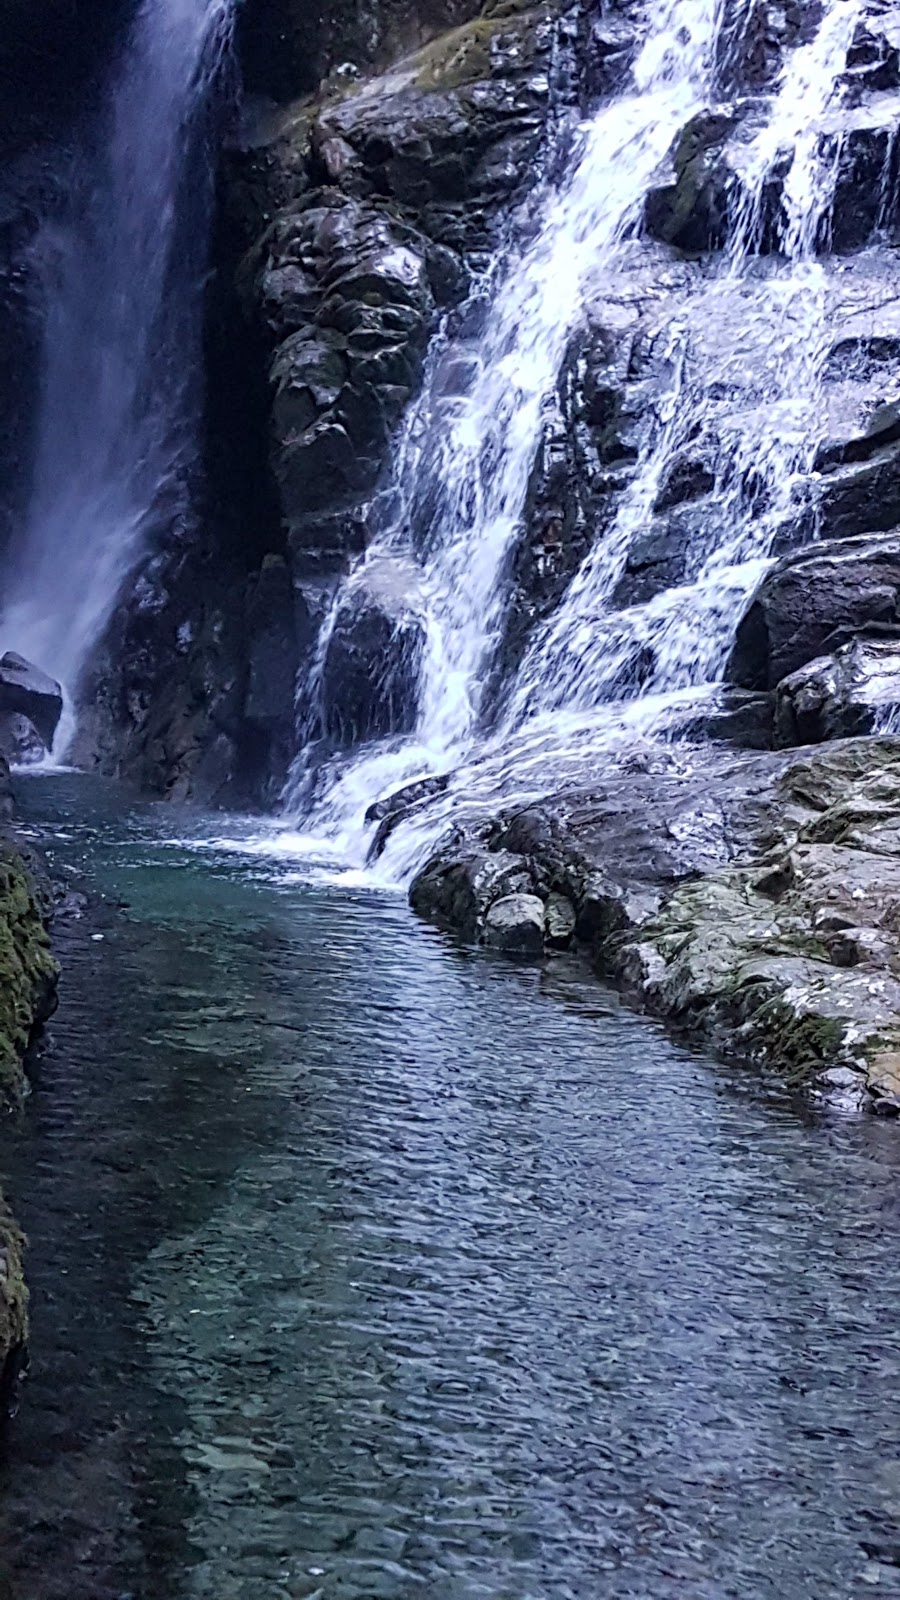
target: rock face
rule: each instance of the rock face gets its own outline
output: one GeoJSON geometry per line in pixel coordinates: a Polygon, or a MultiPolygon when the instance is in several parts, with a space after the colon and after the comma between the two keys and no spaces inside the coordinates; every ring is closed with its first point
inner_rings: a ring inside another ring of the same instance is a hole
{"type": "MultiPolygon", "coordinates": [[[[577,102],[585,68],[578,63],[582,11],[555,0],[513,7],[496,5],[469,21],[472,8],[446,1],[414,9],[386,0],[372,9],[380,19],[358,61],[380,60],[402,37],[415,45],[442,25],[446,30],[388,70],[364,80],[339,72],[319,86],[298,78],[295,89],[315,91],[260,115],[228,158],[224,194],[241,302],[252,346],[266,370],[270,398],[268,458],[277,501],[277,524],[267,536],[288,570],[295,595],[298,718],[335,739],[403,729],[409,720],[411,666],[422,642],[409,618],[397,672],[403,683],[387,683],[376,660],[389,623],[372,610],[339,618],[332,635],[320,707],[303,700],[320,619],[328,613],[336,582],[366,549],[378,525],[377,494],[399,423],[421,380],[424,357],[439,315],[460,303],[513,203],[530,190],[561,116],[577,102]],[[367,658],[376,659],[374,698],[356,671],[367,658]],[[347,706],[338,711],[335,690],[342,672],[347,706]]],[[[340,11],[323,58],[335,63],[347,32],[340,11]]],[[[300,37],[298,19],[285,24],[291,38],[300,37]]],[[[620,71],[627,60],[620,36],[620,71]]]]}
{"type": "Polygon", "coordinates": [[[410,732],[415,725],[419,668],[425,644],[424,627],[417,612],[414,578],[401,562],[367,563],[348,588],[331,625],[322,670],[319,707],[320,733],[334,742],[352,745],[373,737],[410,732]]]}
{"type": "Polygon", "coordinates": [[[900,966],[894,926],[900,891],[900,740],[845,740],[799,756],[694,751],[682,767],[676,757],[646,773],[620,770],[589,789],[560,792],[514,815],[485,817],[448,837],[412,884],[413,908],[471,937],[509,919],[505,907],[545,903],[547,932],[555,896],[562,895],[575,911],[578,938],[602,974],[616,979],[636,1002],[707,1037],[716,1047],[759,1062],[793,1083],[817,1083],[820,1074],[842,1069],[862,1104],[900,1113],[900,966]]]}

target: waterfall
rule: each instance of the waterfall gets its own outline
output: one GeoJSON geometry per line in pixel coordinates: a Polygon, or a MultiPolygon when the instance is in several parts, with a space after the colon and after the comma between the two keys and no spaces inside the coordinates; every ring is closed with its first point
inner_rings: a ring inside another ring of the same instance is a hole
{"type": "Polygon", "coordinates": [[[787,60],[769,116],[749,150],[743,192],[717,278],[695,298],[672,330],[676,381],[658,437],[651,442],[610,536],[593,549],[548,628],[536,639],[520,672],[507,721],[513,728],[534,714],[590,709],[620,694],[622,682],[635,681],[634,661],[650,656],[653,666],[643,674],[642,693],[649,698],[691,686],[715,683],[724,669],[736,626],[767,564],[775,537],[800,513],[795,497],[812,466],[824,423],[821,384],[828,339],[825,273],[814,252],[834,194],[837,162],[822,155],[821,128],[826,113],[840,93],[836,73],[844,63],[862,7],[859,0],[827,0],[815,37],[787,60]],[[610,603],[634,540],[644,531],[663,483],[682,450],[700,450],[707,435],[715,468],[716,540],[689,583],[665,591],[642,606],[615,612],[610,603]],[[767,175],[785,152],[789,163],[784,174],[777,256],[763,272],[756,254],[767,175]],[[714,397],[726,381],[731,349],[757,378],[754,409],[725,407],[714,397]],[[722,338],[726,358],[691,359],[710,327],[722,338]]]}
{"type": "MultiPolygon", "coordinates": [[[[400,549],[418,559],[426,620],[426,646],[421,673],[418,725],[412,742],[368,752],[348,766],[339,761],[319,785],[315,809],[302,820],[317,842],[341,853],[359,830],[360,804],[407,779],[453,766],[469,751],[476,728],[484,675],[502,618],[502,580],[507,554],[519,526],[548,398],[587,293],[612,267],[624,239],[637,226],[650,182],[680,129],[705,104],[712,88],[722,0],[663,0],[655,9],[625,93],[604,105],[580,133],[565,183],[548,194],[538,235],[522,255],[507,264],[475,356],[475,378],[451,415],[439,403],[440,365],[436,364],[408,424],[398,462],[398,514],[364,558],[364,566],[400,549]]],[[[306,772],[301,759],[285,797],[288,812],[303,808],[306,772]]]]}
{"type": "Polygon", "coordinates": [[[425,813],[396,829],[378,869],[398,882],[408,878],[446,823],[472,805],[528,801],[580,766],[586,774],[637,733],[677,727],[686,706],[719,683],[738,623],[780,537],[801,524],[808,479],[822,432],[822,376],[828,344],[828,282],[816,253],[829,222],[840,153],[825,135],[864,0],[825,0],[813,35],[787,53],[779,78],[741,155],[739,203],[733,205],[726,245],[670,319],[665,357],[668,382],[613,527],[598,538],[552,618],[537,632],[507,693],[500,727],[488,738],[479,737],[480,693],[504,617],[506,558],[519,529],[548,399],[586,299],[615,279],[663,158],[692,115],[714,101],[721,12],[702,0],[675,0],[652,8],[629,86],[584,128],[565,183],[546,198],[539,234],[501,277],[476,355],[474,380],[450,413],[440,399],[440,363],[436,363],[400,444],[394,478],[400,510],[360,566],[398,549],[418,566],[426,629],[416,732],[333,761],[319,776],[312,803],[301,784],[287,791],[286,811],[302,831],[284,847],[362,865],[372,830],[364,821],[367,805],[410,781],[446,773],[449,785],[425,813]],[[711,512],[682,579],[644,603],[616,607],[615,592],[636,538],[646,529],[670,470],[688,445],[712,462],[711,512]],[[774,182],[780,190],[773,249],[759,253],[774,182]]]}
{"type": "Polygon", "coordinates": [[[151,533],[185,518],[199,401],[200,337],[211,184],[205,169],[193,189],[189,219],[181,203],[192,184],[191,153],[201,153],[202,113],[230,40],[230,0],[142,0],[100,126],[80,156],[69,213],[45,223],[34,250],[45,298],[43,381],[30,506],[4,582],[2,647],[15,649],[60,679],[70,704],[56,743],[57,752],[71,734],[80,676],[151,533]]]}

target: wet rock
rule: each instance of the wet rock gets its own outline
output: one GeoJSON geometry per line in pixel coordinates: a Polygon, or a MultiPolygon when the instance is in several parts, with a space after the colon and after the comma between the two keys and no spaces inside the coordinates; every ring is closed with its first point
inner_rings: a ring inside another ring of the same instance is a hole
{"type": "Polygon", "coordinates": [[[52,746],[53,739],[62,711],[63,700],[61,686],[16,652],[7,652],[0,659],[0,717],[22,716],[31,723],[43,745],[48,749],[52,746]]]}
{"type": "Polygon", "coordinates": [[[673,181],[650,191],[644,210],[645,227],[652,237],[686,251],[696,253],[721,248],[727,236],[730,200],[734,179],[727,163],[727,141],[737,124],[734,110],[714,108],[698,113],[682,131],[672,153],[673,181]]]}
{"type": "Polygon", "coordinates": [[[772,748],[774,740],[773,729],[773,698],[771,694],[751,691],[725,690],[718,695],[712,704],[689,714],[678,730],[682,737],[697,739],[708,739],[744,749],[764,750],[772,748]]]}
{"type": "Polygon", "coordinates": [[[477,938],[493,901],[510,896],[533,897],[534,883],[527,860],[516,852],[499,848],[491,850],[454,840],[438,853],[416,877],[410,891],[411,904],[420,915],[456,930],[468,941],[477,938]]]}
{"type": "MultiPolygon", "coordinates": [[[[877,235],[895,240],[900,216],[896,191],[896,108],[891,106],[892,116],[887,120],[877,106],[863,106],[862,111],[844,113],[839,128],[823,140],[823,156],[838,164],[828,243],[834,251],[849,252],[863,248],[877,235]]],[[[890,60],[886,57],[883,64],[890,75],[890,60]]]]}
{"type": "Polygon", "coordinates": [[[890,627],[900,622],[900,542],[895,536],[886,535],[872,538],[851,538],[814,545],[777,563],[766,576],[739,627],[729,669],[730,680],[746,688],[774,688],[782,680],[824,653],[830,642],[838,643],[870,624],[890,627]]]}
{"type": "Polygon", "coordinates": [[[844,459],[824,472],[816,486],[814,503],[817,526],[822,539],[839,538],[890,530],[900,524],[900,428],[896,408],[892,406],[876,413],[870,433],[836,448],[844,459]]]}
{"type": "MultiPolygon", "coordinates": [[[[842,740],[799,758],[765,752],[735,756],[708,748],[656,772],[611,771],[589,791],[563,791],[515,817],[516,836],[529,842],[528,860],[506,850],[510,830],[496,817],[471,818],[461,838],[448,839],[412,886],[412,904],[475,860],[483,873],[492,848],[507,862],[526,864],[533,882],[550,877],[573,903],[579,932],[603,976],[616,978],[641,1004],[800,1084],[836,1069],[862,1077],[869,1105],[900,1096],[900,973],[894,931],[900,884],[900,739],[842,740]]],[[[457,927],[452,896],[444,896],[443,916],[457,927]]],[[[830,1087],[844,1094],[844,1077],[830,1087]]]]}
{"type": "Polygon", "coordinates": [[[383,560],[363,567],[346,591],[332,627],[325,654],[320,687],[320,714],[323,734],[339,742],[351,744],[373,737],[413,731],[417,714],[419,669],[426,638],[412,570],[400,561],[383,560]]]}
{"type": "Polygon", "coordinates": [[[567,949],[574,937],[577,919],[575,908],[569,898],[556,892],[551,892],[546,903],[544,924],[546,941],[551,948],[560,949],[567,949]]]}
{"type": "Polygon", "coordinates": [[[363,5],[347,0],[336,0],[326,9],[311,8],[301,0],[245,0],[238,13],[237,44],[247,89],[252,93],[283,101],[315,88],[339,64],[351,62],[359,68],[395,60],[421,46],[424,41],[445,29],[455,27],[481,10],[477,0],[369,0],[363,5]]]}
{"type": "Polygon", "coordinates": [[[242,710],[246,725],[245,739],[253,738],[257,741],[253,756],[254,769],[265,774],[265,781],[275,793],[282,787],[295,747],[294,704],[299,658],[297,635],[297,608],[290,575],[284,558],[270,553],[249,586],[246,607],[247,682],[242,710]]]}
{"type": "Polygon", "coordinates": [[[0,839],[0,1097],[15,1099],[21,1094],[24,1082],[22,1062],[33,1032],[53,1011],[56,1001],[57,968],[51,952],[42,908],[36,886],[19,850],[13,842],[0,839]]]}
{"type": "Polygon", "coordinates": [[[0,714],[0,752],[11,765],[20,766],[35,764],[41,761],[47,753],[47,748],[33,724],[27,717],[17,713],[0,714]]]}
{"type": "Polygon", "coordinates": [[[900,636],[896,639],[856,638],[830,655],[818,658],[782,680],[775,693],[775,740],[780,747],[808,744],[873,732],[895,708],[900,708],[900,636]]]}
{"type": "Polygon", "coordinates": [[[535,895],[517,893],[501,897],[492,903],[486,914],[482,938],[487,947],[508,953],[538,955],[543,954],[544,938],[544,903],[535,895]]]}

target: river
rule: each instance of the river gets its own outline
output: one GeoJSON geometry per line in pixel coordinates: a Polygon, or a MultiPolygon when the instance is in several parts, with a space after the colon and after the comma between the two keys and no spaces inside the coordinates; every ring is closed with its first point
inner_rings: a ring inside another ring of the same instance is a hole
{"type": "Polygon", "coordinates": [[[77,867],[119,907],[60,923],[61,1003],[26,1111],[0,1129],[2,1180],[30,1237],[34,1360],[3,1465],[0,1595],[16,1600],[591,1600],[824,1600],[900,1592],[900,1455],[897,1432],[900,1153],[894,1125],[805,1110],[749,1073],[690,1052],[623,1007],[572,959],[525,967],[460,949],[412,917],[400,897],[293,880],[282,863],[215,847],[221,819],[136,801],[87,776],[43,775],[19,782],[25,823],[41,830],[57,871],[77,867]]]}

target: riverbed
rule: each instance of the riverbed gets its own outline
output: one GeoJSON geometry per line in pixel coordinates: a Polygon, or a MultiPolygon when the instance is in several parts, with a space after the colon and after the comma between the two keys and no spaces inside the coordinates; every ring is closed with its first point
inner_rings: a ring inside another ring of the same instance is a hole
{"type": "Polygon", "coordinates": [[[57,875],[77,868],[107,905],[58,924],[62,996],[24,1113],[0,1128],[2,1181],[31,1240],[32,1368],[5,1449],[0,1595],[12,1600],[604,1600],[841,1600],[866,1593],[900,1595],[900,1432],[898,1428],[900,1147],[895,1125],[803,1107],[743,1070],[676,1046],[656,1024],[628,1012],[572,958],[528,967],[460,948],[414,919],[400,895],[306,880],[271,857],[216,843],[223,819],[130,800],[112,785],[78,775],[43,775],[18,782],[25,824],[40,832],[57,875]]]}

